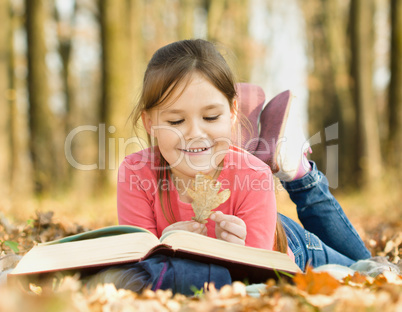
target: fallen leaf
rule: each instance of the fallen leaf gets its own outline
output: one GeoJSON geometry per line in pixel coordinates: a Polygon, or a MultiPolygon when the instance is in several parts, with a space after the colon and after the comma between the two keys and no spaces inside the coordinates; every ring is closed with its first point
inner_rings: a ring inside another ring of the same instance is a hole
{"type": "Polygon", "coordinates": [[[42,287],[36,285],[32,283],[29,283],[29,288],[33,293],[37,295],[41,295],[42,293],[42,287]]]}
{"type": "Polygon", "coordinates": [[[384,271],[382,274],[388,283],[398,285],[402,285],[402,276],[390,271],[384,271]]]}
{"type": "Polygon", "coordinates": [[[42,212],[38,211],[36,212],[37,216],[37,221],[40,226],[46,226],[50,224],[51,224],[53,216],[54,216],[54,212],[52,211],[42,212]]]}
{"type": "Polygon", "coordinates": [[[316,294],[331,295],[334,291],[336,289],[342,284],[327,272],[314,272],[311,267],[308,267],[305,274],[297,273],[293,279],[298,289],[306,292],[309,294],[316,294]]]}
{"type": "Polygon", "coordinates": [[[352,275],[354,276],[347,276],[347,277],[343,279],[343,282],[346,284],[344,285],[357,286],[363,287],[365,285],[372,285],[374,281],[374,278],[370,276],[364,275],[358,272],[356,272],[352,275]]]}

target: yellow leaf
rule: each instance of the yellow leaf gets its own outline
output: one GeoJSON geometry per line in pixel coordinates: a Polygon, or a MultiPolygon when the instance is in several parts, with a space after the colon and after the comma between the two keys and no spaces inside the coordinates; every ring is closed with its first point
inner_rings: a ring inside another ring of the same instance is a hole
{"type": "Polygon", "coordinates": [[[38,295],[41,295],[42,293],[42,289],[41,287],[36,285],[32,283],[29,283],[29,289],[34,293],[38,295]]]}

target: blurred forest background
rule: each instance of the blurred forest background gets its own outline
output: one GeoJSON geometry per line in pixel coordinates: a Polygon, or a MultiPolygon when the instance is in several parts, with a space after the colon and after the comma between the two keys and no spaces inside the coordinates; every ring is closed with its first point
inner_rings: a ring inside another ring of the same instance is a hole
{"type": "Polygon", "coordinates": [[[94,218],[103,218],[102,204],[114,214],[117,167],[124,156],[143,147],[134,136],[128,117],[138,95],[146,64],[156,49],[175,40],[193,38],[204,38],[218,43],[241,82],[251,82],[263,86],[268,100],[285,89],[292,89],[300,101],[313,151],[312,157],[327,175],[336,192],[344,194],[382,195],[373,205],[384,202],[385,208],[400,211],[402,168],[402,0],[98,0],[0,0],[0,209],[17,217],[48,200],[53,211],[65,203],[78,210],[85,211],[94,218]]]}

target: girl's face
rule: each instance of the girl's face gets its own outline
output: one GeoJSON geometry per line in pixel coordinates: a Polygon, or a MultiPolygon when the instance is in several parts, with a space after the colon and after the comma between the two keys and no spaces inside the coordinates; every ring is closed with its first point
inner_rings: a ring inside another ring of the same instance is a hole
{"type": "Polygon", "coordinates": [[[167,104],[153,109],[149,112],[142,115],[144,125],[150,135],[157,139],[160,152],[170,165],[172,172],[176,177],[186,180],[193,178],[198,171],[213,176],[228,151],[231,141],[231,127],[234,116],[231,111],[227,98],[213,85],[199,74],[194,73],[186,87],[184,82],[176,88],[167,101],[167,104]]]}

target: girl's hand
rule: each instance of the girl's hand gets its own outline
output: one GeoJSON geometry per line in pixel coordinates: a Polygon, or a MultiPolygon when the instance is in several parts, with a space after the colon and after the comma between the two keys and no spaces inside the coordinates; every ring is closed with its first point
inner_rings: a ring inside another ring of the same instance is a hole
{"type": "Polygon", "coordinates": [[[246,225],[243,220],[233,215],[226,215],[219,211],[213,213],[210,218],[212,220],[216,222],[215,227],[215,232],[217,238],[225,241],[242,245],[245,245],[245,241],[247,233],[246,225]]]}
{"type": "Polygon", "coordinates": [[[175,230],[182,230],[191,232],[204,235],[207,235],[207,229],[205,225],[195,221],[180,221],[170,225],[163,230],[162,235],[166,233],[167,232],[175,230]]]}

